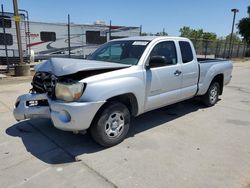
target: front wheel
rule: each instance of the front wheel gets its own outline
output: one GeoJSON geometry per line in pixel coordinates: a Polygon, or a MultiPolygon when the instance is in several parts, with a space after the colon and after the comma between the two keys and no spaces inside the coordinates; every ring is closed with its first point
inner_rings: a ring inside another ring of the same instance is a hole
{"type": "Polygon", "coordinates": [[[123,141],[127,134],[129,129],[130,123],[130,113],[127,107],[123,104],[119,102],[110,102],[99,111],[94,120],[90,128],[90,132],[92,137],[96,142],[105,147],[110,147],[115,145],[123,141]]]}
{"type": "Polygon", "coordinates": [[[204,96],[203,95],[202,100],[205,105],[210,107],[211,106],[215,105],[218,100],[219,95],[220,91],[220,86],[218,82],[213,82],[210,86],[208,90],[204,96]]]}

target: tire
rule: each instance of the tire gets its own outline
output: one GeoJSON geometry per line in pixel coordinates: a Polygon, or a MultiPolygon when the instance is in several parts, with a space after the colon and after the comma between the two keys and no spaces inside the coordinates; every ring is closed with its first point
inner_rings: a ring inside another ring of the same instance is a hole
{"type": "Polygon", "coordinates": [[[205,95],[203,95],[202,100],[202,101],[205,105],[209,107],[213,106],[217,103],[220,91],[220,86],[218,82],[212,82],[207,91],[205,95]]]}
{"type": "Polygon", "coordinates": [[[124,140],[128,132],[130,124],[130,113],[127,107],[123,104],[119,102],[110,102],[105,105],[97,114],[92,123],[90,128],[90,132],[93,139],[99,144],[105,147],[110,147],[118,144],[124,140]]]}

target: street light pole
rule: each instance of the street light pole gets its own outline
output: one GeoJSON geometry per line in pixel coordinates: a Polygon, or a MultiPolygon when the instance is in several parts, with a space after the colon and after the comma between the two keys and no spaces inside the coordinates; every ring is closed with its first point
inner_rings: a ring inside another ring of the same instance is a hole
{"type": "Polygon", "coordinates": [[[19,15],[18,10],[17,0],[13,0],[14,14],[14,18],[16,27],[16,31],[18,47],[20,61],[19,62],[15,67],[15,75],[18,76],[26,76],[30,75],[30,67],[29,65],[24,63],[23,59],[23,55],[22,44],[21,38],[20,23],[21,19],[19,15]]]}
{"type": "Polygon", "coordinates": [[[26,14],[27,24],[27,30],[26,37],[28,34],[28,45],[26,44],[28,47],[28,51],[30,56],[31,47],[30,49],[30,32],[29,19],[29,15],[28,11],[23,9],[19,9],[19,13],[20,11],[25,13],[26,14]]]}
{"type": "Polygon", "coordinates": [[[236,13],[240,11],[237,9],[232,9],[230,10],[234,13],[233,18],[232,28],[230,37],[229,50],[229,58],[231,58],[232,52],[232,40],[234,29],[236,14],[236,13]]]}
{"type": "Polygon", "coordinates": [[[17,0],[13,0],[14,14],[15,18],[16,32],[17,38],[18,48],[20,61],[19,63],[21,66],[24,62],[23,61],[23,57],[22,44],[21,40],[20,25],[20,17],[18,11],[18,9],[17,0]]]}

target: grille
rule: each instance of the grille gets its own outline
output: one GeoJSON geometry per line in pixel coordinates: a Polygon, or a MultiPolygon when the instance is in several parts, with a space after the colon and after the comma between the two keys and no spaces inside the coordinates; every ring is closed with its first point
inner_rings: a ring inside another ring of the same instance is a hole
{"type": "Polygon", "coordinates": [[[49,97],[54,98],[55,94],[54,95],[56,81],[56,77],[53,75],[49,73],[43,72],[38,72],[34,75],[32,83],[33,88],[32,90],[37,93],[47,93],[49,97]]]}

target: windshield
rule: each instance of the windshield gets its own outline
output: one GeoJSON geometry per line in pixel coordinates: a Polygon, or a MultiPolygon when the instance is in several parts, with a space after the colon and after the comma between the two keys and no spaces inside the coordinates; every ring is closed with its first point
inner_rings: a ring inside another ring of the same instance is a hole
{"type": "Polygon", "coordinates": [[[130,40],[124,40],[120,41],[117,41],[109,42],[103,45],[94,52],[88,59],[92,60],[103,61],[119,63],[124,64],[133,65],[137,65],[137,64],[149,42],[150,41],[130,40]]]}

